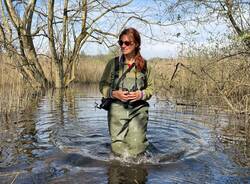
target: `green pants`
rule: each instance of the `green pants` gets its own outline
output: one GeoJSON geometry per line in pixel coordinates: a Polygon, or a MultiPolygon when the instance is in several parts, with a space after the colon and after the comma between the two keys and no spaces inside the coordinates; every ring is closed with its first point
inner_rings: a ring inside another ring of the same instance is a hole
{"type": "Polygon", "coordinates": [[[149,106],[147,102],[134,106],[129,106],[131,105],[126,106],[120,102],[113,102],[110,109],[108,115],[109,130],[111,138],[111,147],[113,152],[118,155],[126,157],[135,156],[145,151],[148,145],[148,142],[146,136],[147,127],[148,119],[148,108],[149,106]]]}

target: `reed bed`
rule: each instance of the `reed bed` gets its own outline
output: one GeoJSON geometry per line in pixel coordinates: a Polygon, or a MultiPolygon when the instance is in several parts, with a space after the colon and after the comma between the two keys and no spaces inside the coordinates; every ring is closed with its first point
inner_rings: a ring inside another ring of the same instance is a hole
{"type": "Polygon", "coordinates": [[[110,56],[103,56],[99,55],[101,56],[90,56],[80,57],[79,61],[76,67],[76,78],[75,82],[80,83],[90,84],[93,83],[97,83],[99,82],[103,72],[106,64],[111,58],[110,56]]]}
{"type": "Polygon", "coordinates": [[[15,68],[11,66],[11,62],[9,61],[7,57],[0,56],[0,112],[5,113],[16,112],[20,110],[21,109],[23,109],[28,105],[33,92],[33,90],[26,85],[22,79],[18,72],[15,68]]]}
{"type": "Polygon", "coordinates": [[[171,96],[175,98],[179,98],[186,99],[190,101],[194,101],[198,103],[215,105],[219,102],[220,105],[225,106],[229,105],[226,99],[230,101],[235,108],[242,110],[244,110],[249,107],[250,83],[250,68],[248,63],[243,59],[233,59],[217,62],[207,58],[184,58],[186,59],[170,60],[154,60],[152,63],[156,71],[155,79],[156,77],[156,88],[162,96],[171,96]]]}
{"type": "MultiPolygon", "coordinates": [[[[250,104],[249,96],[250,86],[250,68],[247,63],[245,58],[232,58],[218,62],[216,59],[212,59],[206,56],[198,55],[199,56],[185,57],[174,59],[152,59],[147,62],[153,68],[155,75],[155,91],[157,95],[163,98],[170,99],[170,98],[181,101],[176,103],[181,103],[195,105],[219,105],[224,108],[238,109],[241,111],[246,111],[250,104]]],[[[106,64],[114,55],[100,55],[98,56],[80,56],[75,71],[75,83],[89,84],[98,83],[100,79],[106,64]]],[[[42,57],[42,67],[45,68],[45,73],[49,79],[53,76],[53,67],[48,59],[42,57]]]]}
{"type": "MultiPolygon", "coordinates": [[[[85,55],[79,57],[78,62],[74,65],[75,69],[75,78],[74,83],[89,84],[91,84],[98,83],[102,74],[103,71],[106,64],[113,56],[111,55],[105,55],[89,56],[85,56],[85,55]]],[[[49,58],[44,56],[40,56],[39,58],[39,62],[40,62],[46,77],[50,82],[54,81],[54,70],[55,66],[54,65],[49,58]]]]}
{"type": "MultiPolygon", "coordinates": [[[[155,75],[155,90],[156,94],[164,98],[180,99],[188,101],[184,103],[196,104],[217,105],[219,101],[220,106],[227,107],[229,101],[232,106],[243,111],[249,111],[250,102],[249,98],[250,84],[250,68],[249,63],[244,58],[238,59],[240,58],[220,61],[218,62],[207,57],[189,57],[177,59],[152,59],[147,62],[153,68],[155,75]]],[[[16,69],[12,67],[7,59],[2,57],[0,73],[0,110],[9,109],[13,109],[24,106],[32,96],[33,90],[25,86],[24,82],[16,69]]],[[[80,56],[79,61],[76,66],[76,74],[75,83],[80,83],[89,84],[98,83],[103,72],[105,65],[113,56],[111,55],[100,55],[98,56],[80,56]]],[[[39,58],[46,75],[50,81],[53,76],[53,66],[48,58],[39,58]]]]}

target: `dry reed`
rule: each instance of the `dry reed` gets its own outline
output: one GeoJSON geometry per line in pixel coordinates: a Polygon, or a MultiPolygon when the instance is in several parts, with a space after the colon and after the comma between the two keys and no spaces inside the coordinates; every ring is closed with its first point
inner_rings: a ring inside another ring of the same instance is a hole
{"type": "MultiPolygon", "coordinates": [[[[192,103],[215,105],[214,104],[228,105],[225,99],[227,99],[238,109],[242,110],[249,109],[249,101],[246,102],[249,96],[250,67],[247,69],[245,60],[237,60],[231,59],[218,62],[205,57],[190,57],[192,58],[178,59],[157,59],[149,60],[148,64],[152,66],[155,72],[156,94],[167,98],[180,99],[184,99],[192,103]]],[[[11,109],[25,105],[26,101],[32,94],[31,90],[27,87],[23,88],[24,84],[21,77],[16,69],[10,66],[8,59],[2,57],[0,73],[1,78],[0,83],[1,90],[0,91],[0,110],[11,109]]],[[[98,56],[81,56],[76,66],[76,83],[88,83],[86,84],[98,83],[103,72],[105,66],[112,56],[111,55],[105,56],[102,55],[98,56]]],[[[53,76],[53,66],[48,58],[39,58],[46,75],[50,81],[53,76]]]]}
{"type": "Polygon", "coordinates": [[[75,82],[82,83],[90,84],[91,83],[97,83],[99,82],[104,69],[106,64],[110,59],[110,57],[106,56],[86,57],[86,56],[80,58],[76,68],[76,78],[75,82]]]}
{"type": "Polygon", "coordinates": [[[180,60],[153,61],[156,75],[156,85],[160,93],[164,96],[171,96],[175,98],[180,98],[205,104],[209,103],[211,105],[216,104],[228,106],[229,100],[233,106],[241,111],[246,109],[246,105],[249,106],[249,102],[246,104],[247,97],[249,96],[250,86],[249,64],[246,64],[245,59],[233,59],[217,62],[207,58],[203,58],[187,58],[180,60]]]}
{"type": "Polygon", "coordinates": [[[17,69],[12,66],[10,61],[8,57],[2,56],[0,58],[0,108],[0,112],[9,113],[15,111],[15,112],[26,107],[28,105],[30,97],[32,93],[32,89],[31,89],[26,85],[22,79],[21,75],[18,73],[17,69]]]}

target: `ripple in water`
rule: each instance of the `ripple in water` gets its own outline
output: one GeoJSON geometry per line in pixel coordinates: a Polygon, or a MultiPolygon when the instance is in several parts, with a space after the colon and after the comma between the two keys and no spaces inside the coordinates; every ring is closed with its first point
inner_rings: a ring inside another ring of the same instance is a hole
{"type": "MultiPolygon", "coordinates": [[[[21,177],[16,177],[16,183],[28,183],[34,181],[37,183],[70,183],[73,181],[76,183],[121,183],[125,184],[130,183],[152,183],[156,184],[175,183],[248,183],[250,173],[249,169],[240,167],[225,153],[215,136],[214,131],[209,125],[203,123],[202,118],[207,118],[214,115],[212,114],[197,115],[192,109],[187,108],[181,109],[163,101],[157,102],[154,98],[150,102],[151,105],[149,115],[148,131],[147,135],[150,145],[146,153],[138,158],[125,158],[115,157],[110,151],[110,140],[107,122],[106,111],[95,108],[95,102],[99,102],[100,97],[88,97],[81,89],[75,93],[62,93],[52,95],[48,94],[40,101],[38,108],[22,119],[18,120],[9,131],[9,124],[5,123],[6,127],[1,127],[6,138],[2,142],[1,149],[1,154],[0,172],[10,172],[16,170],[22,170],[21,177]]],[[[1,181],[5,181],[10,184],[14,177],[5,177],[0,175],[1,181]]],[[[8,176],[15,176],[16,173],[11,172],[8,176]]],[[[92,91],[89,95],[93,96],[92,91]]]]}
{"type": "Polygon", "coordinates": [[[156,165],[159,164],[166,164],[171,162],[175,162],[189,158],[196,157],[206,151],[209,146],[210,134],[209,130],[203,126],[191,121],[190,118],[186,120],[184,119],[178,119],[175,114],[169,114],[169,112],[159,111],[157,109],[151,108],[150,113],[150,119],[148,125],[148,132],[147,136],[149,140],[150,144],[149,148],[144,156],[139,157],[135,160],[130,158],[118,158],[112,155],[110,151],[110,141],[107,123],[106,111],[95,109],[94,106],[96,99],[92,98],[82,98],[78,100],[83,103],[76,108],[74,113],[77,114],[77,118],[64,119],[64,124],[57,124],[54,128],[51,141],[66,153],[76,153],[100,161],[106,161],[117,160],[123,162],[128,162],[140,164],[143,163],[156,165]]]}

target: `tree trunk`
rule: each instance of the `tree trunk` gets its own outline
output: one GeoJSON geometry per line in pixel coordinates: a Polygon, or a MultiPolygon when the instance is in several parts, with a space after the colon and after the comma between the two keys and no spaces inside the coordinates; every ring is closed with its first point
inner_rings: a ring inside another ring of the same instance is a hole
{"type": "Polygon", "coordinates": [[[64,77],[63,70],[63,66],[62,62],[56,62],[55,67],[55,79],[54,83],[55,81],[54,87],[57,88],[62,88],[66,87],[64,85],[64,77]]]}
{"type": "MultiPolygon", "coordinates": [[[[18,38],[20,46],[20,50],[22,59],[25,65],[19,67],[24,67],[22,68],[24,69],[20,71],[26,71],[27,76],[29,76],[31,80],[30,83],[35,87],[39,87],[46,88],[51,85],[50,84],[46,78],[42,68],[38,60],[36,51],[34,46],[33,41],[31,34],[31,29],[33,14],[36,2],[36,0],[31,0],[27,6],[25,10],[25,16],[21,19],[13,5],[11,0],[4,0],[5,6],[7,10],[10,19],[15,29],[18,34],[18,38]]],[[[18,56],[18,52],[15,48],[15,46],[12,46],[13,50],[17,52],[16,53],[18,56]]],[[[12,45],[12,40],[9,40],[8,45],[12,45]]],[[[1,14],[4,15],[4,12],[1,14]]]]}

